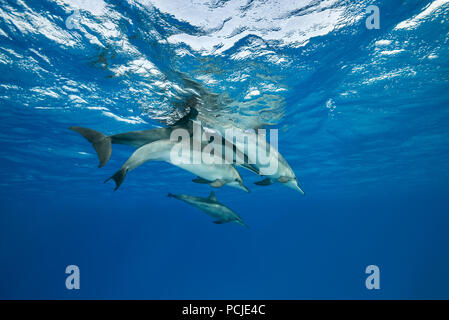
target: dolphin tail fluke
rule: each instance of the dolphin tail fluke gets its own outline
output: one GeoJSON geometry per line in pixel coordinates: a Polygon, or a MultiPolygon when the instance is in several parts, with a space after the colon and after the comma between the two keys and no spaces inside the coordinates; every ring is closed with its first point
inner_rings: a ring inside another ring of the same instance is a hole
{"type": "Polygon", "coordinates": [[[167,196],[170,197],[174,197],[174,195],[170,193],[169,192],[167,196]]]}
{"type": "Polygon", "coordinates": [[[126,176],[128,170],[126,168],[122,168],[118,171],[112,176],[103,182],[105,183],[112,179],[114,180],[116,184],[116,188],[113,190],[115,191],[118,189],[123,182],[126,176]]]}
{"type": "Polygon", "coordinates": [[[107,163],[110,158],[112,151],[111,142],[111,138],[97,131],[91,129],[74,126],[68,128],[76,132],[77,132],[87,139],[93,146],[98,156],[100,162],[98,167],[102,167],[107,163]]]}

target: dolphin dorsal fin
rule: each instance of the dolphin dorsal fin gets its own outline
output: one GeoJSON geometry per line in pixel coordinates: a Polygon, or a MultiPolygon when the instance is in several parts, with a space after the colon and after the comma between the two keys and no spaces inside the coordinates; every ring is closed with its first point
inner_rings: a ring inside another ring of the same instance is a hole
{"type": "Polygon", "coordinates": [[[217,199],[214,192],[212,190],[208,198],[210,199],[208,200],[217,201],[217,199]]]}

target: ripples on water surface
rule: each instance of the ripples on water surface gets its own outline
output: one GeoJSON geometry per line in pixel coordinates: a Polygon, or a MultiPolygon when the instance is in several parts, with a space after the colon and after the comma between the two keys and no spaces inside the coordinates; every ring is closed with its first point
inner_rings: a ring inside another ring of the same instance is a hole
{"type": "MultiPolygon", "coordinates": [[[[90,204],[108,211],[99,202],[114,201],[130,208],[130,202],[147,204],[148,216],[154,204],[170,211],[169,203],[164,207],[166,192],[207,193],[209,188],[190,184],[191,175],[169,165],[149,164],[130,174],[120,193],[112,193],[112,185],[101,183],[121,165],[130,153],[129,148],[117,146],[107,167],[96,170],[97,159],[90,146],[79,136],[66,129],[72,125],[89,127],[109,134],[150,128],[172,123],[184,115],[187,101],[198,103],[199,119],[211,127],[279,128],[279,149],[296,173],[308,196],[302,199],[293,191],[278,185],[265,188],[254,186],[251,196],[232,190],[220,190],[219,199],[242,208],[263,209],[260,199],[272,199],[271,207],[283,202],[294,210],[306,202],[312,208],[326,199],[394,195],[396,191],[414,198],[420,194],[442,193],[448,181],[449,67],[449,5],[447,0],[421,1],[351,1],[339,0],[317,1],[304,0],[292,1],[172,1],[160,0],[96,1],[78,0],[36,1],[2,0],[0,10],[0,92],[1,120],[0,130],[1,156],[0,186],[3,202],[26,207],[29,200],[51,199],[65,207],[72,207],[74,201],[89,201],[96,195],[98,202],[90,204]],[[367,30],[365,8],[372,4],[379,5],[381,14],[380,30],[367,30]]],[[[285,224],[290,217],[262,212],[246,213],[251,223],[270,218],[285,224]]],[[[250,185],[259,178],[244,172],[244,177],[250,185]]]]}

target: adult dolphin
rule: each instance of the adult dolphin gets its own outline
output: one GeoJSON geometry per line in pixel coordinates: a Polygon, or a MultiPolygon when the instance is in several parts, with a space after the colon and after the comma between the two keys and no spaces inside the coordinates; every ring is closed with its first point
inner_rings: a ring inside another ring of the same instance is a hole
{"type": "Polygon", "coordinates": [[[260,164],[259,160],[257,160],[254,166],[259,170],[261,175],[265,176],[266,178],[262,180],[254,183],[257,185],[262,186],[266,186],[278,182],[288,187],[300,192],[303,195],[305,195],[304,191],[300,187],[296,176],[292,169],[283,156],[279,153],[277,149],[272,147],[267,141],[267,145],[266,147],[269,153],[269,162],[277,161],[277,169],[275,172],[271,172],[268,167],[260,164]]]}
{"type": "Polygon", "coordinates": [[[218,201],[213,191],[211,191],[209,197],[205,198],[187,195],[182,194],[176,195],[169,193],[168,196],[185,202],[192,205],[200,210],[204,212],[208,215],[216,219],[212,223],[220,224],[232,222],[235,222],[243,226],[248,227],[243,221],[241,217],[239,216],[229,208],[219,202],[218,201]]]}
{"type": "Polygon", "coordinates": [[[180,142],[171,141],[170,139],[162,139],[145,145],[137,149],[116,173],[105,181],[114,180],[116,184],[115,191],[122,184],[128,172],[138,167],[148,161],[164,161],[170,163],[194,174],[199,177],[193,182],[206,183],[214,187],[220,187],[227,185],[250,192],[250,191],[243,183],[241,176],[232,164],[225,161],[220,157],[213,155],[209,162],[203,161],[203,151],[192,148],[192,144],[189,144],[190,148],[189,152],[182,152],[178,158],[174,159],[172,152],[173,147],[180,142]],[[192,159],[200,159],[199,163],[195,163],[192,159]]]}
{"type": "Polygon", "coordinates": [[[291,167],[282,155],[267,141],[265,136],[260,135],[253,132],[244,132],[241,130],[234,128],[234,130],[237,130],[236,135],[243,135],[233,143],[236,149],[245,154],[245,161],[248,161],[249,165],[260,175],[265,177],[265,179],[254,183],[257,185],[262,186],[267,186],[278,182],[301,193],[302,195],[306,195],[299,185],[297,178],[291,167]],[[245,148],[243,136],[249,137],[247,141],[252,141],[254,148],[245,148]],[[263,154],[265,162],[261,160],[261,154],[263,154]],[[272,165],[276,165],[276,170],[273,170],[272,165]]]}
{"type": "Polygon", "coordinates": [[[73,126],[68,128],[79,133],[91,143],[96,151],[100,162],[98,167],[104,166],[110,159],[112,152],[112,148],[111,144],[119,144],[128,145],[137,148],[152,142],[165,139],[169,139],[173,130],[180,128],[186,129],[192,134],[192,122],[190,120],[195,118],[198,112],[195,108],[192,107],[187,115],[176,122],[171,127],[157,128],[139,131],[132,131],[108,136],[95,130],[83,127],[73,126]]]}

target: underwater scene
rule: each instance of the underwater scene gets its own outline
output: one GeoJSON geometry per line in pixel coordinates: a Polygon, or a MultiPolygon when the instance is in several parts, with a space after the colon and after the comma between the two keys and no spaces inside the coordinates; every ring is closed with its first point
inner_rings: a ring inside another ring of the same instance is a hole
{"type": "Polygon", "coordinates": [[[0,299],[449,299],[449,0],[358,1],[331,0],[0,0],[0,299]]]}

